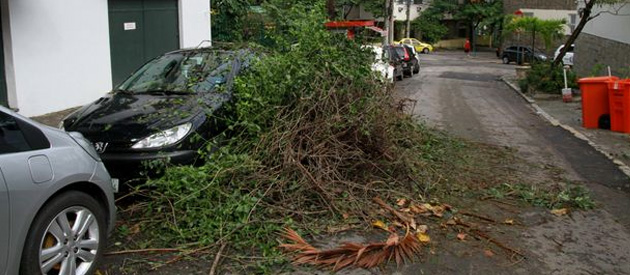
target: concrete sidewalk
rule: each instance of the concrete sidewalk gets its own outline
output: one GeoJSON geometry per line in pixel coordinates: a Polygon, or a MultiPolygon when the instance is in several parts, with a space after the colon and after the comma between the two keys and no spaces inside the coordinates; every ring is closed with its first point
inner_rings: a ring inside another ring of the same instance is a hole
{"type": "Polygon", "coordinates": [[[574,97],[572,102],[564,103],[560,96],[538,97],[533,98],[522,93],[518,87],[517,80],[513,77],[504,77],[504,81],[523,96],[535,108],[539,108],[539,114],[549,120],[553,124],[557,124],[562,127],[571,132],[579,138],[588,141],[590,145],[605,155],[619,166],[622,171],[630,177],[630,135],[622,133],[613,132],[609,130],[599,129],[587,129],[582,126],[582,106],[580,97],[574,97]]]}

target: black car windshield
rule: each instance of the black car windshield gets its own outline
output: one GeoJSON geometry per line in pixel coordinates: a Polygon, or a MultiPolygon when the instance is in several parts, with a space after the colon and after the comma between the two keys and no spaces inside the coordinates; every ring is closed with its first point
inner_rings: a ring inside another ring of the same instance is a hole
{"type": "Polygon", "coordinates": [[[230,52],[208,51],[199,51],[195,52],[181,52],[163,55],[147,63],[134,73],[115,90],[133,93],[196,93],[213,90],[218,85],[225,83],[231,72],[234,54],[230,52]]]}

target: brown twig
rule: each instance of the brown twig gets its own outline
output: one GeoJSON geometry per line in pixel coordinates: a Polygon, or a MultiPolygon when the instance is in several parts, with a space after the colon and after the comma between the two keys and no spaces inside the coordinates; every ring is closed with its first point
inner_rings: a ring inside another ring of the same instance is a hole
{"type": "Polygon", "coordinates": [[[224,250],[227,245],[228,244],[224,242],[221,246],[214,259],[212,266],[210,270],[209,275],[213,275],[216,274],[216,271],[219,261],[220,260],[222,251],[224,250]]]}
{"type": "Polygon", "coordinates": [[[387,210],[403,222],[409,225],[413,223],[413,218],[393,208],[386,203],[381,199],[378,197],[376,197],[372,199],[384,209],[387,210]]]}
{"type": "Polygon", "coordinates": [[[463,215],[468,216],[474,217],[485,221],[493,223],[497,223],[494,219],[477,214],[469,212],[463,211],[458,212],[463,215]]]}
{"type": "Polygon", "coordinates": [[[489,241],[501,248],[518,255],[526,259],[525,255],[518,251],[498,241],[486,234],[478,230],[472,230],[473,233],[479,237],[480,237],[489,241]]]}
{"type": "Polygon", "coordinates": [[[515,207],[517,207],[519,206],[513,203],[510,203],[508,202],[495,199],[490,199],[490,201],[503,204],[508,205],[515,207]]]}
{"type": "Polygon", "coordinates": [[[131,254],[140,253],[146,253],[155,252],[159,253],[174,252],[178,252],[182,250],[178,248],[151,248],[147,249],[127,250],[110,252],[103,254],[107,256],[116,255],[131,254]]]}

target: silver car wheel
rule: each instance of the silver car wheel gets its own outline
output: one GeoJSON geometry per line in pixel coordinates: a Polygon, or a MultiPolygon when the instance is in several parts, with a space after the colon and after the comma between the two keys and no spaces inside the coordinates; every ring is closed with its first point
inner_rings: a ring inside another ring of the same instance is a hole
{"type": "Polygon", "coordinates": [[[97,220],[92,212],[87,208],[80,206],[76,206],[65,209],[51,221],[42,237],[40,246],[39,255],[40,269],[43,274],[47,274],[54,268],[57,274],[73,274],[81,275],[86,274],[93,264],[97,254],[99,245],[99,226],[97,220]]]}

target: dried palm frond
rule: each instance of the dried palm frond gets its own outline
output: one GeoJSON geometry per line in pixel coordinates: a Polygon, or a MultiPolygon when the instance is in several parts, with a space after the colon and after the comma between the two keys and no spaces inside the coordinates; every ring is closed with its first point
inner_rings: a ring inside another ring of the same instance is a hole
{"type": "Polygon", "coordinates": [[[421,251],[421,244],[416,237],[411,234],[407,234],[402,238],[396,233],[392,233],[385,242],[371,243],[367,244],[351,243],[343,243],[339,247],[328,250],[319,250],[308,243],[296,232],[292,229],[286,228],[283,233],[282,237],[294,243],[287,244],[281,244],[280,247],[291,253],[296,253],[293,257],[293,263],[297,265],[307,264],[335,271],[351,266],[368,269],[373,268],[393,260],[399,265],[405,262],[412,261],[421,251]]]}

